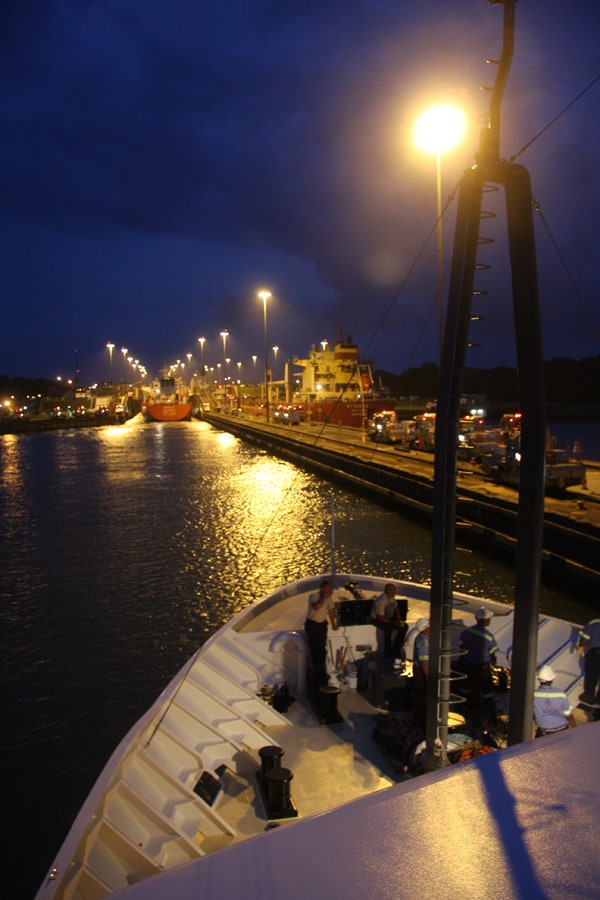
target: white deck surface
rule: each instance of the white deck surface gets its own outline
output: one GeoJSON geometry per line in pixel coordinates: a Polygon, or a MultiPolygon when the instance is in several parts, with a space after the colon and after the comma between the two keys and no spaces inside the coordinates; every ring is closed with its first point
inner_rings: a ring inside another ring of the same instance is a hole
{"type": "Polygon", "coordinates": [[[600,896],[600,856],[596,850],[600,820],[600,722],[492,754],[396,786],[311,819],[297,820],[178,871],[174,871],[128,890],[127,897],[149,900],[190,900],[205,896],[217,900],[284,898],[302,900],[313,895],[322,898],[447,898],[541,898],[558,899],[600,896]]]}
{"type": "MultiPolygon", "coordinates": [[[[302,630],[312,579],[245,612],[211,639],[172,682],[130,737],[132,752],[122,761],[123,747],[115,750],[119,779],[110,778],[110,763],[98,783],[108,782],[107,800],[93,792],[81,814],[84,843],[76,850],[80,825],[68,836],[57,871],[67,899],[78,900],[77,879],[100,879],[121,895],[151,898],[192,897],[304,897],[322,881],[328,888],[319,896],[420,896],[402,884],[391,887],[401,860],[414,883],[414,847],[423,846],[424,836],[435,853],[443,855],[445,838],[465,871],[475,877],[471,856],[476,822],[475,851],[483,839],[498,857],[498,871],[489,870],[506,885],[512,877],[512,859],[500,860],[512,847],[504,848],[501,819],[515,817],[518,804],[501,761],[518,756],[540,760],[557,739],[572,741],[570,732],[486,756],[481,763],[455,765],[437,774],[410,778],[392,765],[373,738],[376,691],[350,691],[344,679],[336,702],[342,718],[334,724],[323,724],[306,698],[307,649],[302,630]],[[291,796],[298,816],[269,821],[257,777],[260,747],[277,744],[284,752],[280,764],[291,772],[291,796]],[[297,698],[283,716],[260,698],[263,687],[275,690],[284,682],[297,698]],[[208,803],[194,793],[201,772],[218,773],[221,789],[208,803]],[[97,850],[90,853],[84,867],[70,868],[69,858],[79,858],[97,830],[98,810],[104,815],[97,850]],[[494,775],[489,784],[478,775],[480,765],[494,775]],[[279,846],[290,867],[270,854],[279,846]],[[329,858],[340,868],[335,878],[330,872],[329,858]],[[497,803],[503,789],[514,799],[497,803]],[[305,842],[315,855],[305,854],[305,842]],[[460,837],[462,851],[453,846],[460,837]],[[422,795],[421,786],[434,792],[422,795]]],[[[551,661],[563,688],[574,693],[579,690],[581,661],[572,651],[575,626],[556,620],[541,620],[538,662],[551,661]]],[[[377,642],[376,629],[369,622],[329,631],[331,660],[347,649],[349,661],[377,642]]],[[[582,755],[557,782],[565,792],[568,778],[576,787],[590,760],[589,739],[577,737],[573,755],[582,755]]],[[[512,615],[508,607],[498,607],[492,623],[504,659],[511,657],[512,615]]],[[[534,831],[529,808],[538,781],[529,773],[518,785],[522,791],[521,814],[534,831]]],[[[414,585],[408,617],[411,624],[427,611],[428,589],[414,585]]],[[[460,599],[454,614],[453,641],[473,619],[473,600],[469,610],[460,599]]],[[[479,875],[478,890],[460,896],[519,897],[521,893],[483,891],[479,875]]],[[[550,802],[551,781],[539,787],[539,808],[550,802]]],[[[385,582],[364,579],[363,596],[375,587],[380,591],[385,582]]],[[[37,896],[52,897],[55,885],[49,881],[37,896]]],[[[95,900],[104,894],[87,885],[85,896],[95,900]]],[[[448,876],[453,891],[458,890],[454,869],[448,876]]],[[[575,730],[598,736],[597,726],[575,730]]],[[[424,892],[422,896],[447,896],[449,891],[424,892]]],[[[539,825],[557,824],[544,813],[539,825]]],[[[561,801],[561,808],[574,816],[574,809],[561,801]]],[[[407,657],[413,656],[410,632],[407,657]]],[[[598,773],[597,752],[591,772],[598,773]]],[[[534,892],[522,896],[553,896],[534,892]]]]}

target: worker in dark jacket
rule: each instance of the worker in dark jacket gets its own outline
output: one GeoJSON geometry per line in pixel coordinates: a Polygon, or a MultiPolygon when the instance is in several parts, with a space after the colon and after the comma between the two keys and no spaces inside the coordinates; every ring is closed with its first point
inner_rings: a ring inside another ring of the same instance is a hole
{"type": "Polygon", "coordinates": [[[396,595],[396,587],[392,582],[385,586],[384,592],[378,596],[374,602],[371,614],[375,625],[382,633],[384,638],[384,657],[390,657],[402,660],[406,658],[404,643],[408,630],[408,626],[402,618],[396,595]]]}
{"type": "Polygon", "coordinates": [[[467,705],[473,718],[484,724],[492,724],[496,719],[493,694],[492,666],[496,664],[496,655],[499,649],[493,635],[489,629],[492,613],[482,607],[475,614],[476,624],[463,630],[460,639],[460,655],[459,667],[467,677],[464,689],[467,705]]]}
{"type": "Polygon", "coordinates": [[[425,730],[427,699],[427,683],[429,675],[429,652],[430,620],[426,618],[420,618],[415,625],[417,633],[413,647],[413,710],[416,724],[425,730]]]}

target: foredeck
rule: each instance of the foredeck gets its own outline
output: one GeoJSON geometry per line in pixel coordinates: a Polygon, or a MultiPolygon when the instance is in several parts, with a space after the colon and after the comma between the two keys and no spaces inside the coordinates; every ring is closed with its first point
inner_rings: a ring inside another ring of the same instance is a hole
{"type": "MultiPolygon", "coordinates": [[[[369,619],[370,600],[384,588],[384,579],[364,577],[359,585],[364,606],[346,610],[351,621],[362,608],[367,620],[329,631],[330,680],[340,691],[317,693],[316,710],[308,695],[308,649],[302,633],[309,592],[317,588],[319,577],[287,586],[241,614],[211,638],[172,683],[130,735],[125,752],[109,764],[95,786],[57,869],[62,879],[57,892],[49,897],[96,896],[97,884],[118,891],[136,881],[241,842],[272,827],[315,816],[390,787],[417,774],[415,759],[424,742],[407,709],[392,724],[391,759],[373,736],[376,723],[390,724],[384,713],[410,703],[410,677],[396,676],[377,653],[377,631],[369,619]],[[274,748],[291,796],[291,803],[271,806],[264,797],[262,771],[265,747],[274,748]],[[345,664],[356,664],[356,690],[345,664]]],[[[576,655],[571,652],[576,626],[556,620],[540,619],[539,652],[555,666],[558,680],[574,694],[579,689],[580,675],[576,655]]],[[[409,625],[428,612],[428,587],[398,583],[399,594],[409,595],[409,625]]],[[[504,659],[509,657],[512,638],[512,612],[501,606],[491,622],[504,659]]],[[[472,619],[473,609],[482,599],[459,597],[453,620],[453,640],[472,619]]],[[[406,646],[409,661],[413,656],[410,636],[406,646]]],[[[346,600],[342,588],[336,599],[346,600]]]]}
{"type": "MultiPolygon", "coordinates": [[[[339,694],[338,709],[344,720],[339,724],[321,724],[304,694],[296,699],[286,714],[293,726],[269,728],[274,743],[283,749],[281,764],[292,772],[291,796],[300,818],[315,815],[367,794],[384,789],[404,778],[389,761],[372,736],[373,718],[380,710],[372,706],[361,691],[345,691],[339,694]]],[[[238,841],[265,830],[269,822],[255,776],[244,777],[228,772],[225,782],[224,792],[219,801],[219,812],[234,829],[238,841]]],[[[277,819],[278,824],[285,824],[286,818],[277,819]]],[[[210,847],[205,844],[204,849],[209,853],[210,847]]]]}

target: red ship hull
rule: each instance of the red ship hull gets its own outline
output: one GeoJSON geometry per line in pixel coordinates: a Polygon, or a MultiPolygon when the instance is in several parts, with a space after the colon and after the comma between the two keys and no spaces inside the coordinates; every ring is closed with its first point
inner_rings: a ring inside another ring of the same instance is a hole
{"type": "Polygon", "coordinates": [[[162,422],[182,421],[190,418],[192,411],[192,402],[175,402],[171,403],[167,402],[149,402],[144,405],[143,410],[145,417],[152,420],[162,422]]]}
{"type": "Polygon", "coordinates": [[[337,401],[333,400],[306,402],[300,402],[304,408],[307,421],[361,428],[366,428],[368,420],[372,417],[374,413],[383,411],[388,407],[390,402],[388,398],[381,400],[369,400],[365,399],[364,403],[360,400],[347,401],[341,400],[337,401]]]}

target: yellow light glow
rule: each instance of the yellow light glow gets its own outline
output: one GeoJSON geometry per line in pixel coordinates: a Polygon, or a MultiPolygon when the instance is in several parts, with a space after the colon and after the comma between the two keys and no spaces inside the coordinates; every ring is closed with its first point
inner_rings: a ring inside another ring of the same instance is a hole
{"type": "Polygon", "coordinates": [[[421,114],[415,123],[414,136],[416,146],[424,152],[440,154],[450,151],[459,144],[465,135],[466,127],[465,118],[461,110],[456,107],[447,104],[443,104],[432,107],[421,114]]]}
{"type": "Polygon", "coordinates": [[[237,446],[239,442],[237,438],[233,435],[229,433],[223,432],[218,435],[218,445],[223,448],[227,449],[231,447],[237,446]]]}

